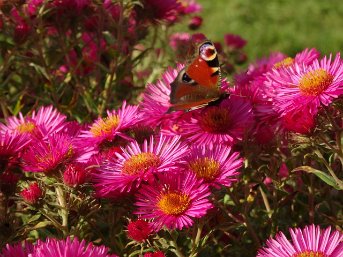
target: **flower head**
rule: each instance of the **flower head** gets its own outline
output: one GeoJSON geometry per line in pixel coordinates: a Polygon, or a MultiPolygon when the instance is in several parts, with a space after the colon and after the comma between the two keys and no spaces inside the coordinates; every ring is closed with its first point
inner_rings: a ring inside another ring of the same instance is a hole
{"type": "Polygon", "coordinates": [[[34,252],[32,253],[32,257],[63,257],[67,256],[78,257],[117,257],[117,255],[108,254],[108,249],[104,246],[95,246],[91,243],[86,243],[86,240],[79,241],[78,238],[71,239],[69,236],[67,239],[58,240],[58,239],[49,238],[45,241],[38,241],[34,248],[34,252]]]}
{"type": "Polygon", "coordinates": [[[146,139],[141,147],[136,141],[130,143],[127,147],[122,149],[124,152],[116,154],[116,158],[111,158],[104,163],[99,169],[99,173],[94,175],[96,186],[99,192],[99,195],[106,196],[111,196],[112,193],[128,193],[140,186],[143,181],[147,181],[151,179],[153,174],[161,172],[174,170],[176,167],[176,161],[180,162],[181,158],[183,158],[187,149],[186,145],[179,142],[179,137],[169,138],[161,135],[157,140],[151,137],[149,143],[146,139]]]}
{"type": "Polygon", "coordinates": [[[4,134],[0,133],[0,171],[4,170],[11,161],[18,156],[19,153],[30,143],[30,139],[28,136],[15,133],[5,132],[4,134]]]}
{"type": "Polygon", "coordinates": [[[34,251],[34,246],[30,243],[26,241],[25,242],[24,244],[19,243],[15,244],[12,245],[8,244],[4,247],[0,253],[0,257],[28,257],[28,255],[34,251]]]}
{"type": "Polygon", "coordinates": [[[277,92],[274,104],[276,109],[283,115],[284,115],[288,112],[305,108],[309,109],[310,113],[314,114],[321,105],[328,106],[334,99],[339,97],[343,92],[343,66],[339,55],[338,53],[333,61],[331,55],[329,58],[325,57],[320,61],[316,60],[310,65],[300,65],[296,63],[294,65],[280,69],[274,69],[268,74],[268,78],[277,92]]]}
{"type": "Polygon", "coordinates": [[[98,145],[105,142],[111,142],[118,136],[130,140],[130,138],[126,135],[124,131],[138,123],[140,119],[138,112],[138,106],[126,105],[126,102],[124,102],[121,109],[112,111],[107,111],[107,118],[99,118],[90,126],[88,130],[82,131],[80,137],[85,139],[84,142],[85,146],[98,145]]]}
{"type": "Polygon", "coordinates": [[[143,257],[165,257],[164,253],[162,251],[158,251],[156,252],[151,252],[145,253],[143,257]]]}
{"type": "Polygon", "coordinates": [[[231,47],[235,49],[239,49],[244,47],[246,45],[247,41],[243,39],[243,38],[238,35],[232,34],[226,34],[224,37],[224,38],[226,45],[231,47]]]}
{"type": "Polygon", "coordinates": [[[242,159],[238,159],[239,155],[237,152],[232,153],[231,148],[226,146],[220,145],[215,145],[210,148],[207,146],[199,146],[191,148],[190,153],[185,159],[186,163],[186,169],[194,173],[198,179],[203,179],[207,183],[216,187],[219,185],[230,186],[232,182],[236,180],[235,178],[238,174],[237,170],[242,166],[242,159]]]}
{"type": "Polygon", "coordinates": [[[26,202],[30,204],[35,204],[43,195],[42,189],[40,187],[37,182],[34,182],[20,192],[20,194],[24,200],[26,202]]]}
{"type": "Polygon", "coordinates": [[[81,185],[85,183],[87,178],[87,172],[85,169],[85,165],[81,163],[71,163],[67,165],[63,174],[63,182],[67,185],[71,187],[75,187],[81,185]]]}
{"type": "Polygon", "coordinates": [[[137,200],[135,204],[138,207],[135,213],[145,219],[151,219],[154,229],[159,230],[164,226],[170,229],[181,229],[185,227],[189,227],[193,225],[193,218],[199,218],[205,215],[212,205],[207,198],[210,194],[208,186],[200,180],[197,179],[194,173],[187,172],[183,173],[169,172],[159,174],[157,179],[146,185],[142,186],[137,195],[137,200]]]}
{"type": "Polygon", "coordinates": [[[56,134],[49,135],[46,140],[40,140],[38,139],[34,140],[30,148],[23,154],[22,158],[23,162],[22,164],[24,171],[35,172],[43,172],[47,173],[55,170],[61,165],[67,164],[71,160],[75,157],[77,150],[73,144],[73,140],[68,135],[60,133],[54,133],[56,134]]]}
{"type": "Polygon", "coordinates": [[[128,230],[127,235],[128,233],[128,237],[138,242],[142,242],[146,240],[150,235],[153,231],[150,223],[144,220],[139,220],[141,219],[134,221],[130,221],[127,228],[128,230]]]}
{"type": "Polygon", "coordinates": [[[152,126],[153,127],[161,125],[162,123],[171,119],[175,119],[181,115],[181,112],[167,114],[168,109],[170,108],[170,102],[169,102],[171,90],[170,84],[174,81],[177,76],[179,71],[183,68],[183,65],[178,65],[176,69],[169,68],[167,71],[162,74],[162,78],[155,83],[157,84],[148,84],[148,85],[143,96],[143,99],[140,106],[142,115],[142,122],[148,126],[152,126]]]}
{"type": "Polygon", "coordinates": [[[343,234],[338,231],[331,231],[331,227],[321,230],[319,226],[311,225],[302,229],[296,228],[289,230],[291,235],[292,241],[288,240],[285,235],[281,232],[272,239],[267,240],[266,246],[259,250],[257,257],[329,257],[343,257],[343,234]]]}
{"type": "Polygon", "coordinates": [[[196,112],[194,112],[194,116],[189,120],[184,120],[182,123],[182,129],[179,133],[193,143],[212,145],[217,144],[224,144],[231,145],[235,142],[241,140],[245,132],[246,131],[251,128],[252,123],[254,122],[252,110],[252,106],[245,99],[235,96],[230,96],[230,98],[224,100],[217,106],[210,106],[196,112]]]}
{"type": "Polygon", "coordinates": [[[60,113],[51,106],[46,107],[41,107],[37,112],[33,111],[32,114],[25,117],[19,112],[19,118],[13,116],[6,119],[6,125],[0,124],[0,131],[4,132],[8,132],[22,134],[28,134],[40,138],[44,137],[52,133],[60,132],[64,128],[66,116],[60,113]]]}

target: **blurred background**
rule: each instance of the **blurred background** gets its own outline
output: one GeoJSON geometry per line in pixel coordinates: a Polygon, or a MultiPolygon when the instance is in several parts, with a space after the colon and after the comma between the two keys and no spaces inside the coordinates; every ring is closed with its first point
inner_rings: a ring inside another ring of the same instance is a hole
{"type": "Polygon", "coordinates": [[[221,41],[224,34],[229,33],[239,34],[249,42],[245,48],[250,61],[254,60],[255,58],[267,55],[273,51],[280,51],[292,56],[297,52],[305,48],[315,47],[324,54],[334,53],[343,49],[343,2],[336,0],[304,0],[300,1],[296,0],[276,0],[272,1],[268,0],[218,0],[214,1],[202,0],[197,0],[204,7],[201,15],[204,19],[203,24],[199,31],[203,33],[210,39],[214,41],[221,41]]]}

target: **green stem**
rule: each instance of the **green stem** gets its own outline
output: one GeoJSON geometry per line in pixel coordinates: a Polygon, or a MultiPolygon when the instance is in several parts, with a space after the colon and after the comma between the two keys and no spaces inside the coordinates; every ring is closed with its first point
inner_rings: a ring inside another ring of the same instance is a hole
{"type": "Polygon", "coordinates": [[[272,216],[272,210],[271,210],[269,202],[267,197],[261,186],[259,186],[259,190],[261,194],[265,207],[266,208],[268,217],[271,218],[272,216]]]}
{"type": "Polygon", "coordinates": [[[194,257],[197,256],[197,252],[196,251],[197,247],[199,244],[201,238],[202,230],[204,225],[201,219],[200,222],[198,224],[197,228],[197,232],[194,240],[193,241],[192,248],[191,252],[190,257],[194,257]]]}
{"type": "Polygon", "coordinates": [[[324,158],[319,150],[316,150],[315,152],[318,156],[319,158],[320,156],[321,160],[329,172],[330,174],[333,178],[340,189],[343,190],[343,181],[338,178],[335,173],[331,167],[324,158]]]}
{"type": "Polygon", "coordinates": [[[175,254],[179,257],[185,257],[178,246],[176,240],[170,232],[169,233],[172,240],[169,242],[171,246],[172,246],[176,249],[174,249],[175,254]]]}
{"type": "Polygon", "coordinates": [[[58,202],[61,207],[61,211],[62,225],[64,228],[63,233],[65,236],[68,235],[68,212],[67,205],[64,192],[61,186],[57,185],[55,189],[56,189],[57,198],[58,202]]]}

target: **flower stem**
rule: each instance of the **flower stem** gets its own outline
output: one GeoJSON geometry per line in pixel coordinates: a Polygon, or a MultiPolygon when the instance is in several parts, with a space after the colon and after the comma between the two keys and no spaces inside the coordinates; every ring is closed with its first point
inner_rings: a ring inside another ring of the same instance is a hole
{"type": "Polygon", "coordinates": [[[271,210],[269,202],[267,197],[265,193],[262,188],[262,187],[259,186],[259,188],[264,204],[267,211],[267,214],[270,219],[272,216],[272,210],[271,210]]]}
{"type": "Polygon", "coordinates": [[[54,189],[56,190],[57,198],[59,204],[61,208],[61,212],[60,212],[62,220],[62,225],[64,229],[63,232],[64,236],[68,235],[68,212],[67,205],[64,192],[61,186],[59,185],[54,189]]]}
{"type": "Polygon", "coordinates": [[[171,233],[169,233],[172,240],[170,241],[170,245],[174,247],[175,248],[174,250],[175,254],[179,257],[185,257],[178,246],[176,240],[171,233]]]}

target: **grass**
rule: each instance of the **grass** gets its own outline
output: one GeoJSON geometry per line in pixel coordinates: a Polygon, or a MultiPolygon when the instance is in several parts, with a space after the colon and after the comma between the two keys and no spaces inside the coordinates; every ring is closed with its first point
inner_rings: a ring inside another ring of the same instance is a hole
{"type": "Polygon", "coordinates": [[[267,55],[272,51],[280,51],[285,53],[291,55],[305,48],[315,47],[324,54],[334,53],[340,51],[343,47],[343,5],[337,0],[301,0],[220,0],[212,1],[206,0],[197,0],[203,7],[202,15],[204,19],[204,23],[199,32],[204,33],[209,38],[214,41],[223,41],[223,35],[227,33],[233,33],[238,34],[248,40],[248,44],[246,48],[248,55],[251,59],[267,55]]]}

